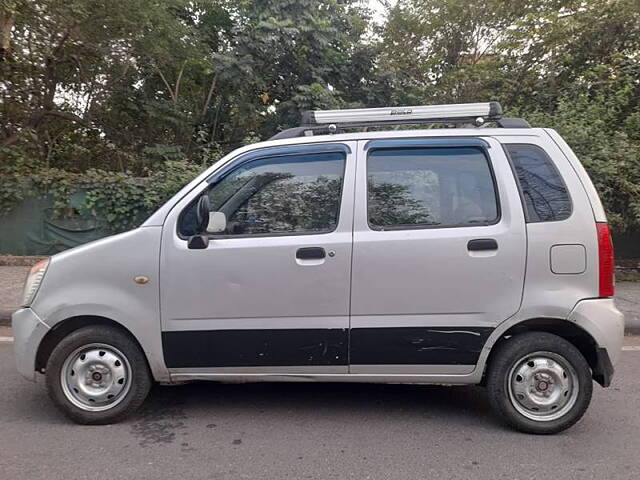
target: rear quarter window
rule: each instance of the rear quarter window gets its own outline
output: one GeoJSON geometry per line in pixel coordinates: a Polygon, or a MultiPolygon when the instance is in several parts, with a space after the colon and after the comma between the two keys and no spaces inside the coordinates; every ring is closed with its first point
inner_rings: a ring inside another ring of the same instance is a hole
{"type": "Polygon", "coordinates": [[[522,194],[527,222],[533,223],[565,220],[572,214],[572,203],[564,181],[550,158],[544,150],[536,145],[518,144],[506,144],[505,148],[510,156],[522,194]]]}

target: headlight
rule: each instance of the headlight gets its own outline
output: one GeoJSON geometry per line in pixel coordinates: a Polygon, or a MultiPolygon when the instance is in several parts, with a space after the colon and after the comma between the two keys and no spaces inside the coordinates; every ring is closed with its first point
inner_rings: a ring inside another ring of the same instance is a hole
{"type": "Polygon", "coordinates": [[[49,264],[49,259],[46,259],[39,262],[32,267],[26,280],[24,288],[22,306],[26,307],[30,306],[38,291],[46,271],[49,264]]]}

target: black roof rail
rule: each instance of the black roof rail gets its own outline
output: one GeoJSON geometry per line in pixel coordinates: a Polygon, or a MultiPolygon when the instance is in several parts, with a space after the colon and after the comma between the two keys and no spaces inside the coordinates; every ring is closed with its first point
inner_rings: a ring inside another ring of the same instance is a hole
{"type": "Polygon", "coordinates": [[[346,129],[390,126],[394,125],[445,124],[471,124],[477,126],[481,126],[488,122],[496,122],[499,127],[506,128],[531,128],[525,120],[517,118],[502,118],[502,108],[498,102],[480,103],[402,107],[316,111],[309,111],[302,113],[302,125],[282,131],[270,138],[272,140],[294,138],[319,134],[327,134],[342,133],[346,129]]]}
{"type": "Polygon", "coordinates": [[[304,136],[308,136],[306,132],[310,132],[309,135],[310,137],[313,133],[313,127],[309,126],[310,127],[301,126],[295,127],[283,130],[279,132],[273,136],[268,139],[271,140],[275,140],[282,139],[295,138],[304,136]]]}
{"type": "Polygon", "coordinates": [[[512,117],[507,117],[499,119],[495,123],[501,128],[531,128],[531,125],[525,119],[512,117]]]}

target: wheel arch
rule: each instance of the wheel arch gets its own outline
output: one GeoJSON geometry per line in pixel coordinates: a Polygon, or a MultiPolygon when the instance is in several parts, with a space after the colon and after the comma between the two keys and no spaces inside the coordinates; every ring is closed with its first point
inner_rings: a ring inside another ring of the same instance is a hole
{"type": "Polygon", "coordinates": [[[598,345],[596,341],[590,333],[575,323],[565,319],[551,318],[533,318],[524,320],[510,326],[498,336],[490,346],[490,350],[484,366],[482,384],[484,384],[487,371],[491,366],[492,361],[500,347],[515,336],[527,332],[536,331],[554,334],[566,340],[578,349],[589,365],[592,371],[592,378],[601,385],[605,387],[609,386],[612,372],[608,371],[612,368],[607,356],[598,345]]]}
{"type": "Polygon", "coordinates": [[[116,321],[106,317],[94,315],[81,315],[71,317],[57,323],[54,327],[49,330],[40,343],[36,356],[35,370],[41,373],[45,372],[47,362],[55,346],[65,337],[75,331],[88,326],[107,326],[121,331],[130,337],[137,345],[140,349],[148,363],[146,352],[138,340],[128,328],[116,321]]]}

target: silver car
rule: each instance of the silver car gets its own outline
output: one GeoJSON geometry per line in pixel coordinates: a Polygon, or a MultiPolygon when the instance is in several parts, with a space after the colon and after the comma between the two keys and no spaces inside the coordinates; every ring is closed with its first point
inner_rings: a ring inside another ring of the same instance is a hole
{"type": "Polygon", "coordinates": [[[307,112],[300,127],[282,132],[271,140],[237,149],[194,179],[136,229],[57,254],[32,268],[25,287],[23,306],[12,318],[18,371],[31,380],[41,373],[53,402],[74,422],[99,425],[120,420],[142,404],[153,382],[170,383],[197,380],[232,381],[299,381],[470,384],[485,385],[491,403],[508,424],[526,433],[555,433],[572,426],[583,416],[591,400],[593,381],[609,387],[622,345],[624,320],[614,303],[613,249],[604,210],[590,179],[571,149],[554,130],[530,127],[523,119],[502,118],[499,103],[307,112]],[[392,129],[399,124],[456,124],[458,128],[392,129]]]}

